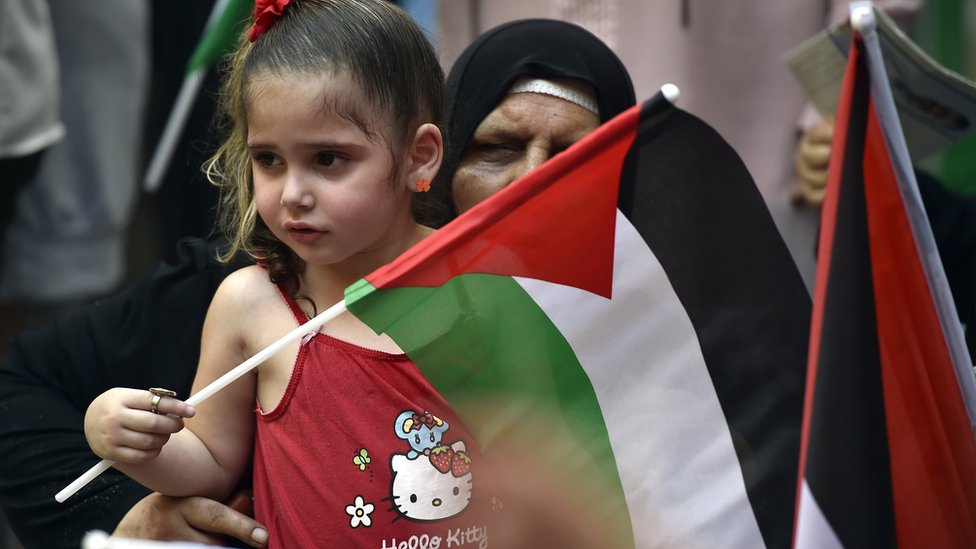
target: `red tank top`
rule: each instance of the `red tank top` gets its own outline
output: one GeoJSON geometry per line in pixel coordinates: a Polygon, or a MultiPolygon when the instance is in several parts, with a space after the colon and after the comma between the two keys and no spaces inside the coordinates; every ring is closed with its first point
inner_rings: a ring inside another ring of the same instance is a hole
{"type": "MultiPolygon", "coordinates": [[[[258,406],[254,458],[255,518],[269,529],[269,548],[308,548],[315,547],[432,549],[450,547],[486,547],[488,529],[478,521],[471,502],[479,455],[473,437],[407,356],[366,349],[319,332],[304,337],[287,388],[278,406],[266,415],[258,406]]],[[[286,299],[300,324],[308,320],[293,301],[286,299]]]]}

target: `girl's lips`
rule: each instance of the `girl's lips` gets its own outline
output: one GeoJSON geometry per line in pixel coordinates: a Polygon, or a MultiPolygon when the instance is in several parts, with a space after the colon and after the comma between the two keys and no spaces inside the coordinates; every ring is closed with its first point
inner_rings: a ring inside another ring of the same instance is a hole
{"type": "Polygon", "coordinates": [[[283,228],[288,231],[298,230],[317,231],[316,227],[306,222],[302,222],[290,220],[283,223],[283,228]]]}
{"type": "Polygon", "coordinates": [[[301,244],[312,244],[319,240],[325,233],[308,227],[297,227],[297,226],[286,229],[292,239],[301,244]]]}

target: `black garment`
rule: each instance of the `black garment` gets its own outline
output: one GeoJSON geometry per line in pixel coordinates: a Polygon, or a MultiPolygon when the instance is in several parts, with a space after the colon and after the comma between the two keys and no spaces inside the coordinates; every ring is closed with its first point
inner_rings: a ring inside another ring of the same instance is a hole
{"type": "MultiPolygon", "coordinates": [[[[216,109],[221,73],[215,66],[206,72],[201,90],[195,98],[157,192],[146,202],[154,220],[159,259],[175,262],[176,243],[185,238],[206,238],[214,234],[216,205],[218,201],[218,190],[205,179],[201,166],[221,143],[220,131],[212,125],[216,109]]],[[[197,46],[214,4],[214,0],[167,0],[163,2],[152,2],[152,65],[151,84],[145,123],[145,161],[147,166],[160,140],[184,79],[188,62],[197,46]]]]}
{"type": "Polygon", "coordinates": [[[0,501],[16,534],[27,548],[77,548],[86,530],[99,529],[110,532],[131,507],[150,491],[112,468],[64,503],[56,503],[53,496],[99,460],[89,448],[83,430],[84,414],[91,400],[109,388],[159,386],[174,389],[184,398],[188,397],[198,360],[203,321],[214,292],[226,275],[247,263],[241,260],[225,268],[215,259],[216,243],[193,239],[179,244],[177,264],[162,264],[135,285],[110,298],[68,314],[42,330],[20,334],[0,363],[0,501]]]}
{"type": "Polygon", "coordinates": [[[922,171],[916,171],[920,195],[928,217],[960,321],[966,328],[966,343],[972,357],[976,361],[976,197],[955,193],[932,176],[922,171]]]}
{"type": "MultiPolygon", "coordinates": [[[[17,201],[21,191],[34,176],[38,170],[44,150],[22,157],[0,159],[0,244],[4,241],[6,231],[14,217],[17,201]]],[[[2,261],[2,254],[0,254],[0,261],[2,261]]]]}
{"type": "Polygon", "coordinates": [[[446,85],[447,107],[443,163],[430,193],[439,196],[448,207],[451,219],[457,215],[451,194],[451,180],[466,146],[478,125],[499,103],[519,77],[528,76],[543,78],[574,78],[589,83],[595,91],[601,122],[607,121],[636,103],[632,81],[622,62],[599,38],[579,26],[558,20],[528,19],[504,24],[482,34],[463,51],[448,75],[446,85]]]}

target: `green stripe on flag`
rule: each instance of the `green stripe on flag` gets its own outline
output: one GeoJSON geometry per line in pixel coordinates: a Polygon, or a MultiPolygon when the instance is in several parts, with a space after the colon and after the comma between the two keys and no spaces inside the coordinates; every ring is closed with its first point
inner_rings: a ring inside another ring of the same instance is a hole
{"type": "Polygon", "coordinates": [[[189,61],[185,73],[190,74],[201,69],[205,69],[218,63],[223,56],[233,51],[244,28],[250,21],[250,17],[254,7],[254,0],[229,0],[216,20],[205,29],[205,33],[189,61]]]}
{"type": "MultiPolygon", "coordinates": [[[[580,476],[597,468],[603,477],[599,483],[607,499],[592,506],[596,519],[615,522],[614,529],[632,536],[629,515],[605,421],[593,387],[571,346],[542,310],[513,278],[495,275],[469,274],[455,277],[439,288],[410,287],[378,290],[363,279],[349,288],[345,296],[348,309],[376,332],[389,334],[407,354],[477,436],[483,452],[490,454],[496,434],[504,438],[524,427],[535,428],[540,420],[560,419],[553,428],[572,438],[573,448],[582,455],[566,456],[553,451],[553,460],[561,460],[560,466],[571,468],[571,462],[587,464],[575,473],[580,476]]],[[[577,476],[568,482],[593,483],[577,476]]],[[[534,455],[548,455],[543,447],[534,455]]]]}

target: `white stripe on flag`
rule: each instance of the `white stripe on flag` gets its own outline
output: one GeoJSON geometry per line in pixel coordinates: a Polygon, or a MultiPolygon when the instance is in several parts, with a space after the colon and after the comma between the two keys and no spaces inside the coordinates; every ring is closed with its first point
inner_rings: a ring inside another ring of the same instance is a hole
{"type": "Polygon", "coordinates": [[[573,288],[529,279],[517,279],[565,336],[590,378],[603,411],[632,520],[637,547],[714,548],[720,547],[756,549],[765,546],[749,501],[727,424],[704,362],[695,331],[661,265],[629,221],[618,210],[614,259],[613,300],[573,288]]]}
{"type": "Polygon", "coordinates": [[[801,498],[797,520],[796,540],[793,549],[843,549],[843,546],[827,520],[809,489],[805,478],[801,488],[801,498]]]}

